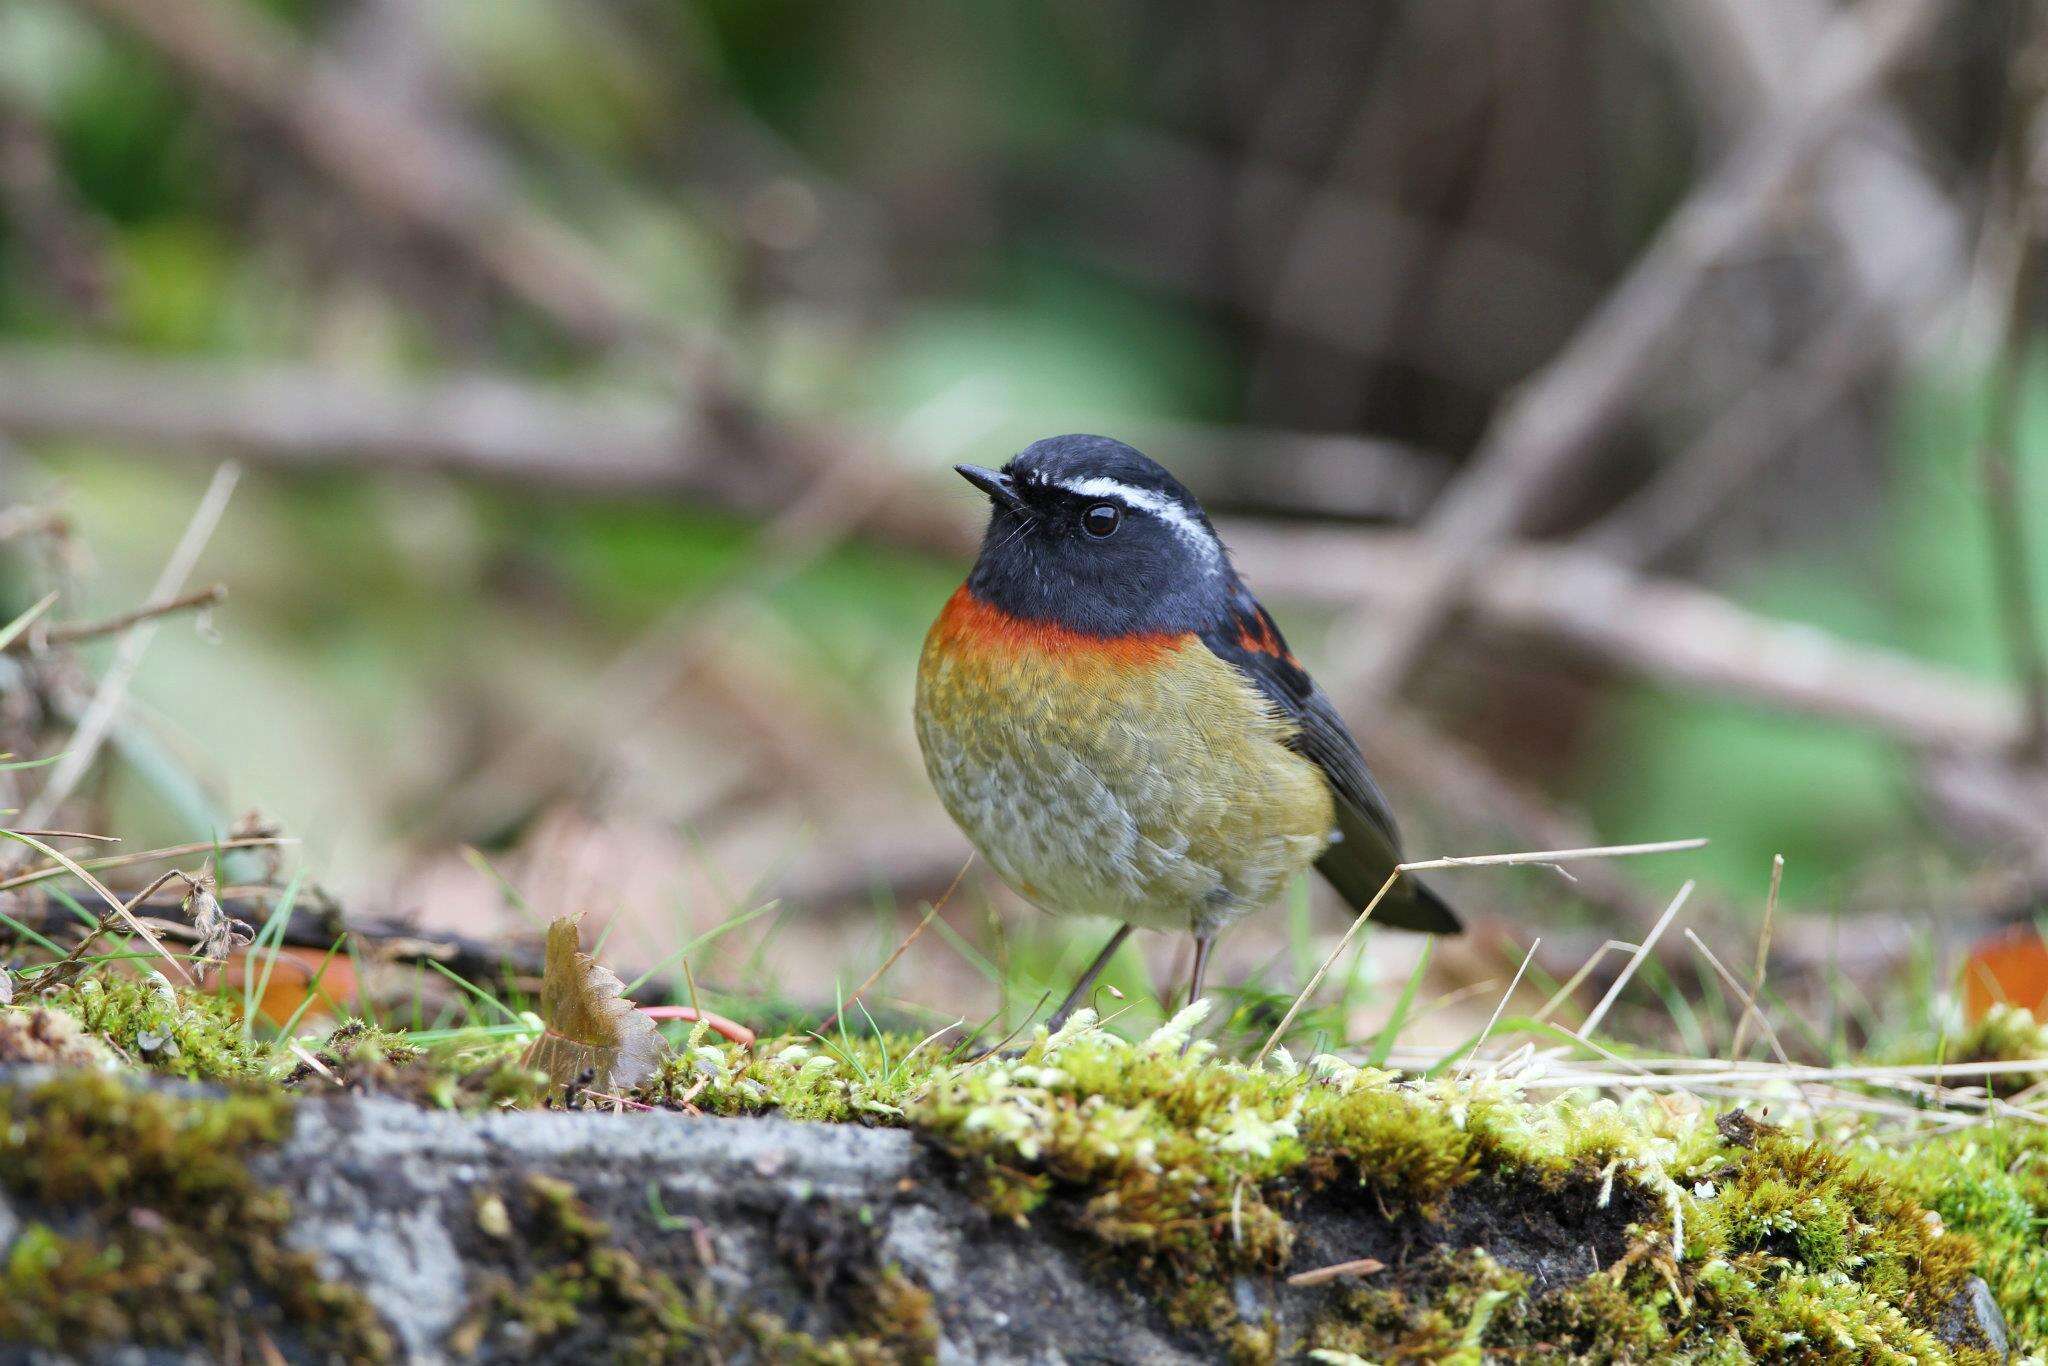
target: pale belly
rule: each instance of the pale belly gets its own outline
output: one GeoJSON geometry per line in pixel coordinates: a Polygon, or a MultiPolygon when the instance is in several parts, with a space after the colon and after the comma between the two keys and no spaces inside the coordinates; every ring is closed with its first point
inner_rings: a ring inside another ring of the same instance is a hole
{"type": "Polygon", "coordinates": [[[943,804],[1001,878],[1030,902],[1052,913],[1100,916],[1154,928],[1208,933],[1270,902],[1326,849],[1334,825],[1332,801],[1319,769],[1286,747],[1287,728],[1249,681],[1193,640],[1138,667],[1067,651],[977,647],[935,632],[920,668],[917,723],[926,766],[943,804]]]}

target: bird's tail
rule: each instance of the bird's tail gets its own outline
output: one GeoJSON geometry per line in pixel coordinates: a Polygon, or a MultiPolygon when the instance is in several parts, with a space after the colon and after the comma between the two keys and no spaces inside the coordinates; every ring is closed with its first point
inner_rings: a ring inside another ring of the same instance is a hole
{"type": "Polygon", "coordinates": [[[1410,877],[1403,877],[1374,914],[1373,921],[1402,929],[1435,934],[1459,934],[1464,929],[1460,917],[1428,886],[1410,877]]]}

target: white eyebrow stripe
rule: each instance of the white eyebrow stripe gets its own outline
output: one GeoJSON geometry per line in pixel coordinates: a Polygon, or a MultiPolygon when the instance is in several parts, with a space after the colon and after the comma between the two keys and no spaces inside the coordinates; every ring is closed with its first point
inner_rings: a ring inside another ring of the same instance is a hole
{"type": "Polygon", "coordinates": [[[1133,508],[1159,516],[1186,542],[1212,564],[1221,564],[1221,546],[1214,535],[1199,518],[1177,501],[1155,491],[1134,487],[1106,477],[1099,476],[1075,481],[1060,481],[1057,486],[1079,497],[1118,499],[1133,508]]]}

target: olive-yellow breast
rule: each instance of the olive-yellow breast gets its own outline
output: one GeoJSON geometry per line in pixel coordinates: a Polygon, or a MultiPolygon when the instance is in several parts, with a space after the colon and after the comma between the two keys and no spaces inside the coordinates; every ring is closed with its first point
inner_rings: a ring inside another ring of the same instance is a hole
{"type": "Polygon", "coordinates": [[[1272,900],[1288,880],[1311,866],[1329,845],[1336,824],[1329,785],[1315,765],[1289,746],[1297,729],[1250,680],[1191,633],[1137,632],[1110,639],[1013,616],[960,588],[928,635],[919,670],[915,720],[927,768],[943,804],[1004,881],[1029,901],[1051,912],[1098,915],[1141,926],[1208,934],[1272,900]]]}

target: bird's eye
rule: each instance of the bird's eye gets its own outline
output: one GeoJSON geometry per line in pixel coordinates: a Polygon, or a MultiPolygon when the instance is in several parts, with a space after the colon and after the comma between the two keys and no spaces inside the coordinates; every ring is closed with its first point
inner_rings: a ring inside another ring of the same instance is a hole
{"type": "Polygon", "coordinates": [[[1082,527],[1092,538],[1106,538],[1116,531],[1122,519],[1121,509],[1114,504],[1105,502],[1091,505],[1082,513],[1082,527]]]}

